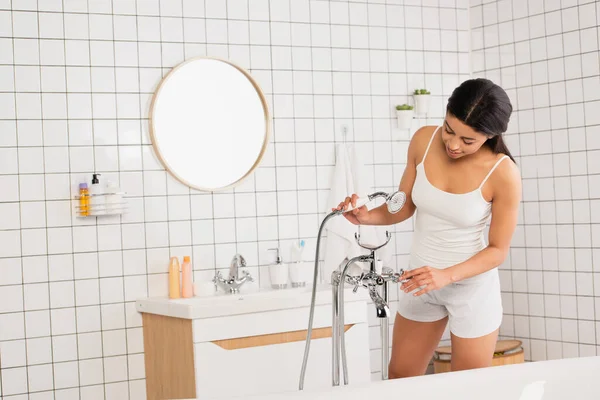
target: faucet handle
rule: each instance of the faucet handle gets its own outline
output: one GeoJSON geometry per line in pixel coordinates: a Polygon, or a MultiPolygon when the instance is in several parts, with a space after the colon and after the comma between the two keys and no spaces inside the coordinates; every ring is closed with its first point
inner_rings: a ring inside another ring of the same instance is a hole
{"type": "Polygon", "coordinates": [[[222,275],[220,271],[217,271],[215,275],[212,280],[213,283],[216,284],[220,281],[224,280],[223,279],[222,275]]]}
{"type": "Polygon", "coordinates": [[[384,267],[382,272],[382,276],[385,281],[391,281],[395,283],[403,283],[407,281],[407,280],[402,278],[403,275],[405,271],[401,268],[399,273],[394,272],[391,268],[384,267]]]}
{"type": "Polygon", "coordinates": [[[254,279],[253,278],[247,270],[244,270],[243,273],[246,278],[247,276],[247,281],[254,282],[254,279]]]}

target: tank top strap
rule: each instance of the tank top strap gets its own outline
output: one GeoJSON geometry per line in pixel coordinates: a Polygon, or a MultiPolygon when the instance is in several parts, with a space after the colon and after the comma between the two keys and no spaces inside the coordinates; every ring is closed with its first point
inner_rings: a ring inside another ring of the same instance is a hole
{"type": "Polygon", "coordinates": [[[438,130],[443,126],[440,125],[434,132],[431,137],[429,141],[428,145],[422,159],[421,164],[423,164],[427,155],[434,138],[437,134],[438,130]]]}
{"type": "Polygon", "coordinates": [[[499,159],[494,165],[483,180],[479,187],[479,189],[481,189],[491,175],[498,166],[504,159],[509,158],[508,155],[505,155],[499,159]]]}

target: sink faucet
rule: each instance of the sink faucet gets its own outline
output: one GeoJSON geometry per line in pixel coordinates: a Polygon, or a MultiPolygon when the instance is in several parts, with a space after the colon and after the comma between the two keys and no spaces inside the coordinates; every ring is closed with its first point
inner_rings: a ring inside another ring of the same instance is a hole
{"type": "Polygon", "coordinates": [[[236,254],[231,261],[229,269],[229,277],[225,280],[218,270],[212,282],[221,287],[222,289],[231,293],[238,293],[241,286],[248,281],[253,282],[254,280],[248,271],[242,270],[243,276],[239,279],[239,269],[246,267],[246,261],[240,254],[236,254]]]}
{"type": "Polygon", "coordinates": [[[230,278],[233,279],[237,280],[239,275],[239,268],[245,268],[246,266],[246,262],[244,258],[240,254],[236,254],[233,258],[230,264],[229,273],[230,278]]]}

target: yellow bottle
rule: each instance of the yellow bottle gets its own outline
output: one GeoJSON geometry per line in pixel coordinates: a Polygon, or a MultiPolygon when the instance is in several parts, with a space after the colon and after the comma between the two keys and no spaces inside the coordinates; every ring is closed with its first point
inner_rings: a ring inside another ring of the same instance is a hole
{"type": "Polygon", "coordinates": [[[180,278],[180,273],[179,262],[177,257],[171,257],[169,267],[169,298],[176,299],[181,297],[180,278]]]}
{"type": "Polygon", "coordinates": [[[86,183],[81,183],[79,186],[79,195],[80,215],[83,216],[88,216],[89,214],[89,200],[90,200],[88,187],[86,183]]]}
{"type": "Polygon", "coordinates": [[[182,297],[187,298],[193,297],[193,279],[192,275],[193,273],[192,269],[190,256],[184,256],[182,268],[182,297]]]}

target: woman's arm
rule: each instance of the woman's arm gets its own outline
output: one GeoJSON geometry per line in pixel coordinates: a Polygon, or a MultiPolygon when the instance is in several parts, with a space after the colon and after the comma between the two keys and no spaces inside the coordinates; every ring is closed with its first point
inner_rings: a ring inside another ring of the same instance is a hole
{"type": "MultiPolygon", "coordinates": [[[[369,211],[365,206],[344,214],[348,220],[354,224],[369,225],[391,225],[399,223],[409,218],[414,214],[416,207],[412,200],[412,191],[416,176],[416,167],[431,137],[432,132],[431,127],[422,127],[413,135],[407,153],[407,163],[398,189],[402,191],[406,194],[406,200],[404,206],[398,213],[394,214],[388,212],[386,203],[369,211]]],[[[345,200],[338,208],[350,204],[354,207],[359,196],[353,195],[345,200]]]]}
{"type": "Polygon", "coordinates": [[[515,164],[507,163],[508,167],[499,170],[497,176],[497,182],[494,182],[494,192],[492,206],[492,218],[489,233],[489,243],[487,247],[469,259],[447,269],[449,275],[452,282],[464,280],[488,271],[499,266],[505,260],[509,250],[511,241],[518,221],[519,206],[522,191],[520,174],[515,164]]]}

